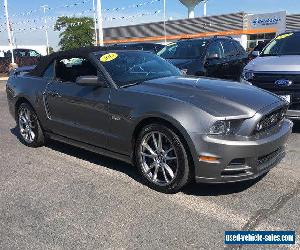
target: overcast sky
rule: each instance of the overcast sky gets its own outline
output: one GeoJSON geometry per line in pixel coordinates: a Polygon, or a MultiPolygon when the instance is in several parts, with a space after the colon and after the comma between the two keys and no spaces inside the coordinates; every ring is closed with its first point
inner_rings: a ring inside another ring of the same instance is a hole
{"type": "MultiPolygon", "coordinates": [[[[44,30],[39,29],[35,31],[29,31],[28,28],[40,28],[43,24],[43,13],[40,6],[47,5],[57,9],[47,12],[50,33],[50,46],[57,48],[58,38],[58,33],[53,31],[52,26],[55,22],[54,18],[61,15],[79,15],[80,12],[91,10],[93,0],[8,0],[9,13],[11,17],[12,22],[17,23],[14,25],[16,41],[20,45],[41,45],[45,44],[45,39],[44,30]],[[76,7],[63,7],[65,4],[79,3],[76,7]],[[32,10],[36,10],[29,15],[21,15],[32,10]],[[22,28],[27,30],[21,32],[17,30],[22,28]],[[23,23],[26,21],[30,22],[27,24],[23,23]],[[81,1],[87,1],[84,3],[81,1]]],[[[120,11],[103,11],[104,17],[121,17],[130,16],[131,18],[127,20],[104,21],[104,27],[141,23],[155,21],[159,21],[163,19],[163,0],[158,0],[154,3],[145,5],[137,8],[131,5],[138,4],[152,1],[146,0],[102,0],[102,9],[125,8],[120,11]],[[154,11],[162,10],[159,14],[153,15],[154,11]],[[140,14],[146,14],[142,17],[138,16],[140,14]]],[[[285,10],[289,13],[300,13],[300,0],[212,0],[208,0],[207,7],[207,14],[211,15],[229,13],[244,11],[250,13],[261,13],[285,10]]],[[[177,0],[166,0],[167,6],[167,19],[180,19],[187,17],[187,9],[177,0]]],[[[1,3],[0,16],[0,45],[8,45],[7,38],[5,29],[4,10],[1,3]]],[[[203,15],[203,6],[200,4],[196,9],[195,15],[198,17],[203,15]]],[[[91,16],[91,11],[84,14],[91,16]]]]}

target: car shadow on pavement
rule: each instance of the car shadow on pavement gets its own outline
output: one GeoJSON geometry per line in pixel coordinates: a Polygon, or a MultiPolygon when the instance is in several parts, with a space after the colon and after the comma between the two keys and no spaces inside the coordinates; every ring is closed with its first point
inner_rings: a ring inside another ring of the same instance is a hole
{"type": "Polygon", "coordinates": [[[118,171],[123,173],[127,175],[136,181],[140,182],[141,183],[142,182],[140,177],[135,167],[129,164],[116,159],[104,156],[84,149],[74,146],[60,142],[51,140],[47,142],[46,147],[47,147],[53,150],[72,156],[99,166],[99,167],[103,167],[118,171]]]}
{"type": "Polygon", "coordinates": [[[242,192],[249,188],[253,186],[262,179],[263,179],[266,174],[254,180],[245,181],[234,183],[215,184],[197,183],[191,183],[185,187],[183,188],[182,192],[188,195],[197,196],[218,196],[225,195],[242,192]]]}
{"type": "MultiPolygon", "coordinates": [[[[52,140],[48,140],[45,146],[55,151],[83,160],[89,162],[93,164],[99,165],[99,167],[103,167],[118,171],[123,173],[127,175],[136,181],[142,182],[140,177],[135,167],[131,165],[121,161],[108,157],[89,151],[81,148],[60,142],[52,140]]],[[[12,134],[19,138],[19,134],[16,128],[12,128],[11,131],[12,134]]]]}
{"type": "MultiPolygon", "coordinates": [[[[127,175],[134,180],[140,183],[144,184],[136,168],[136,167],[121,161],[108,157],[74,146],[57,141],[49,140],[46,145],[46,147],[58,152],[72,156],[85,161],[89,162],[93,164],[99,165],[99,167],[103,167],[118,171],[127,175]]],[[[199,196],[217,196],[230,194],[242,192],[247,189],[254,185],[261,180],[265,175],[257,179],[253,180],[235,183],[219,184],[191,183],[182,189],[181,192],[188,195],[199,196]]],[[[19,138],[17,128],[12,128],[11,133],[19,138]]]]}
{"type": "MultiPolygon", "coordinates": [[[[137,169],[133,166],[124,162],[89,151],[70,145],[55,141],[49,141],[46,146],[51,149],[80,159],[103,167],[118,171],[127,175],[134,180],[144,185],[144,184],[139,174],[137,169]]],[[[214,196],[223,195],[241,192],[250,187],[260,179],[253,181],[249,181],[241,183],[223,184],[204,184],[192,183],[185,187],[181,192],[189,195],[202,196],[214,196]]]]}

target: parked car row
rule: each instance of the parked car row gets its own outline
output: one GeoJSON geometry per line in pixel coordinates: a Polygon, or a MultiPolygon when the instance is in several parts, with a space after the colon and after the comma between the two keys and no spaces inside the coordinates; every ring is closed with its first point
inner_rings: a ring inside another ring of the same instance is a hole
{"type": "MultiPolygon", "coordinates": [[[[15,62],[16,63],[18,67],[28,66],[37,64],[41,57],[41,56],[37,51],[30,49],[15,49],[13,50],[15,62]]],[[[2,54],[2,57],[0,57],[0,73],[2,74],[10,72],[11,56],[11,52],[9,51],[7,52],[2,54]]]]}

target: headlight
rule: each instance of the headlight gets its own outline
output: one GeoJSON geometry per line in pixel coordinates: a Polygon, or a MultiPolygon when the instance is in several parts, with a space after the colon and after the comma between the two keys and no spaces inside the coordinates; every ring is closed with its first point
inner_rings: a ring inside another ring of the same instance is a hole
{"type": "Polygon", "coordinates": [[[244,70],[242,73],[241,78],[244,80],[248,81],[253,79],[254,75],[253,71],[248,70],[244,70]]]}
{"type": "Polygon", "coordinates": [[[209,132],[210,135],[231,135],[236,133],[244,120],[221,120],[217,121],[210,127],[209,132]]]}
{"type": "Polygon", "coordinates": [[[211,128],[210,127],[209,133],[213,135],[225,135],[230,134],[231,130],[231,122],[229,121],[218,121],[216,122],[215,122],[211,128]]]}

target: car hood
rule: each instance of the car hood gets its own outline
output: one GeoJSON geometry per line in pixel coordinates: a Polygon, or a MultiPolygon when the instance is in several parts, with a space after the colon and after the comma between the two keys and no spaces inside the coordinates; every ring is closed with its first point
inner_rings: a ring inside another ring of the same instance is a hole
{"type": "Polygon", "coordinates": [[[235,117],[246,118],[254,116],[256,112],[276,102],[283,102],[280,98],[273,94],[253,86],[235,82],[207,78],[187,77],[168,77],[146,81],[141,84],[131,87],[132,91],[137,91],[154,95],[164,96],[191,104],[203,110],[208,113],[217,117],[235,117]]]}
{"type": "Polygon", "coordinates": [[[274,56],[258,57],[251,61],[245,68],[245,69],[250,70],[257,72],[272,72],[276,71],[281,72],[293,72],[297,71],[300,72],[300,55],[289,55],[287,56],[274,56]]]}

